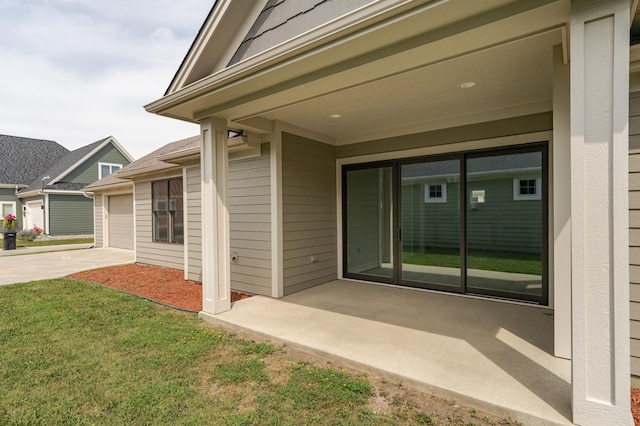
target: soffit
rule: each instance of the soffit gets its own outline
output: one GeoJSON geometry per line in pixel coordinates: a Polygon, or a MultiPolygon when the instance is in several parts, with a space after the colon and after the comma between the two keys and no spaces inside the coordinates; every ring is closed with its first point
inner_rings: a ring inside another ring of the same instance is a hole
{"type": "Polygon", "coordinates": [[[257,119],[280,120],[327,135],[339,144],[355,142],[384,130],[405,128],[427,121],[440,122],[458,117],[477,115],[492,110],[532,105],[532,113],[550,109],[552,45],[562,43],[566,9],[564,1],[508,1],[492,0],[471,3],[452,0],[446,2],[431,2],[395,21],[391,19],[380,27],[363,28],[359,32],[297,55],[292,52],[282,62],[248,72],[225,75],[229,70],[196,83],[186,90],[164,98],[147,107],[153,112],[193,122],[211,115],[227,119],[230,127],[251,129],[248,123],[257,119]],[[468,80],[478,82],[471,91],[460,91],[459,84],[468,80]],[[339,112],[346,119],[330,120],[327,115],[339,112]]]}

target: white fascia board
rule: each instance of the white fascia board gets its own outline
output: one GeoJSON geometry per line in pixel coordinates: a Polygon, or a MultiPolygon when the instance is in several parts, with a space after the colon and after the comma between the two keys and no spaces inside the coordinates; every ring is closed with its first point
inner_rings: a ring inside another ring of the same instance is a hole
{"type": "Polygon", "coordinates": [[[178,164],[168,163],[153,166],[140,169],[133,170],[126,172],[122,173],[122,172],[118,173],[118,178],[134,178],[143,175],[151,173],[174,169],[179,166],[178,164]]]}
{"type": "Polygon", "coordinates": [[[113,143],[116,148],[121,151],[121,152],[129,161],[133,161],[133,157],[117,142],[113,136],[109,136],[99,145],[88,153],[78,161],[70,167],[68,168],[61,174],[49,182],[49,185],[56,183],[62,179],[86,161],[92,156],[96,154],[100,150],[110,143],[113,143]]]}
{"type": "Polygon", "coordinates": [[[95,187],[85,188],[85,192],[96,192],[94,193],[111,192],[109,191],[124,189],[133,187],[133,181],[129,181],[127,182],[123,182],[107,185],[95,187]]]}
{"type": "Polygon", "coordinates": [[[0,189],[11,189],[20,188],[24,188],[28,187],[28,185],[22,184],[0,184],[0,189]]]}
{"type": "MultiPolygon", "coordinates": [[[[160,114],[164,110],[216,88],[222,87],[274,64],[328,42],[334,40],[347,33],[357,30],[368,21],[377,19],[381,20],[383,16],[391,16],[414,7],[417,2],[409,0],[379,0],[371,3],[343,16],[311,30],[238,63],[214,73],[183,88],[149,104],[144,107],[148,112],[160,114]]],[[[428,0],[417,3],[429,3],[430,8],[449,0],[428,0]]]]}
{"type": "Polygon", "coordinates": [[[213,39],[220,50],[214,55],[217,63],[211,67],[215,69],[226,66],[266,4],[267,0],[246,1],[220,0],[214,4],[213,9],[207,18],[176,74],[167,91],[168,94],[173,93],[183,88],[198,63],[203,57],[206,50],[210,47],[213,39]],[[235,31],[227,31],[229,26],[233,27],[235,31]]]}

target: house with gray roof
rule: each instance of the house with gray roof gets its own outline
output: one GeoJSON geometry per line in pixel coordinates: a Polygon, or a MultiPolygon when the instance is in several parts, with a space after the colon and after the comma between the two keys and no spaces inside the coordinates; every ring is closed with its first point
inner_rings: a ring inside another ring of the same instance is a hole
{"type": "Polygon", "coordinates": [[[0,135],[0,151],[8,154],[0,157],[0,200],[3,216],[8,213],[16,214],[18,221],[18,229],[41,228],[47,234],[60,235],[93,234],[92,200],[84,195],[83,188],[90,183],[115,171],[130,163],[133,159],[114,137],[110,136],[75,150],[70,151],[56,142],[5,135],[0,135]]]}

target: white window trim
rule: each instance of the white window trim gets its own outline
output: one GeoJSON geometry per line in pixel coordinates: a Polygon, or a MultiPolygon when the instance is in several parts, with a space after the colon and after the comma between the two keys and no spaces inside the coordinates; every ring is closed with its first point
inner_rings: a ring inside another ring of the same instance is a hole
{"type": "Polygon", "coordinates": [[[424,184],[424,190],[425,194],[424,201],[426,203],[447,203],[447,186],[446,182],[435,182],[431,183],[424,184]],[[430,197],[430,187],[435,185],[439,185],[441,189],[441,193],[442,193],[441,197],[430,197]]]}
{"type": "MultiPolygon", "coordinates": [[[[122,164],[111,163],[99,162],[98,165],[98,179],[101,179],[107,176],[102,176],[102,166],[109,166],[110,168],[114,167],[118,167],[118,170],[123,167],[122,164]]],[[[110,174],[114,173],[117,170],[113,171],[113,169],[110,174]]]]}
{"type": "MultiPolygon", "coordinates": [[[[16,202],[12,201],[0,201],[0,213],[3,213],[4,211],[4,207],[2,207],[6,204],[8,204],[12,206],[12,212],[11,214],[17,217],[18,217],[16,210],[16,202]]],[[[2,217],[0,220],[4,219],[4,215],[2,215],[2,217]]]]}
{"type": "Polygon", "coordinates": [[[513,201],[532,200],[541,200],[542,184],[540,177],[518,177],[513,179],[513,201]],[[520,180],[532,180],[535,179],[536,185],[536,194],[528,194],[524,195],[520,194],[520,180]]]}

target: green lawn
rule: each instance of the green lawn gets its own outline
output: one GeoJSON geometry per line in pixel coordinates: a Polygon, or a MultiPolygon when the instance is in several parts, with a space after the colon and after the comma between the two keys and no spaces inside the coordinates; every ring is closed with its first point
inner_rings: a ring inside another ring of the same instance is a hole
{"type": "MultiPolygon", "coordinates": [[[[496,271],[520,273],[538,275],[542,275],[542,266],[539,254],[514,252],[489,251],[479,250],[469,250],[468,255],[468,267],[472,269],[478,269],[496,271]]],[[[405,250],[403,253],[403,262],[409,264],[436,266],[460,268],[460,259],[459,250],[439,248],[433,248],[431,249],[420,249],[411,251],[405,250]]]]}
{"type": "Polygon", "coordinates": [[[16,247],[33,247],[44,246],[59,245],[78,244],[93,243],[95,239],[91,238],[77,238],[73,239],[59,239],[61,240],[53,239],[49,240],[27,241],[16,241],[16,247]]]}
{"type": "Polygon", "coordinates": [[[371,382],[363,375],[332,368],[323,368],[297,360],[280,348],[235,337],[222,330],[204,325],[197,316],[165,308],[139,298],[86,282],[58,279],[0,287],[0,415],[2,425],[261,425],[290,425],[313,424],[336,425],[437,424],[514,424],[509,420],[487,420],[470,409],[465,411],[466,420],[456,414],[438,415],[418,409],[413,400],[395,397],[384,413],[369,407],[373,399],[371,382]]]}

